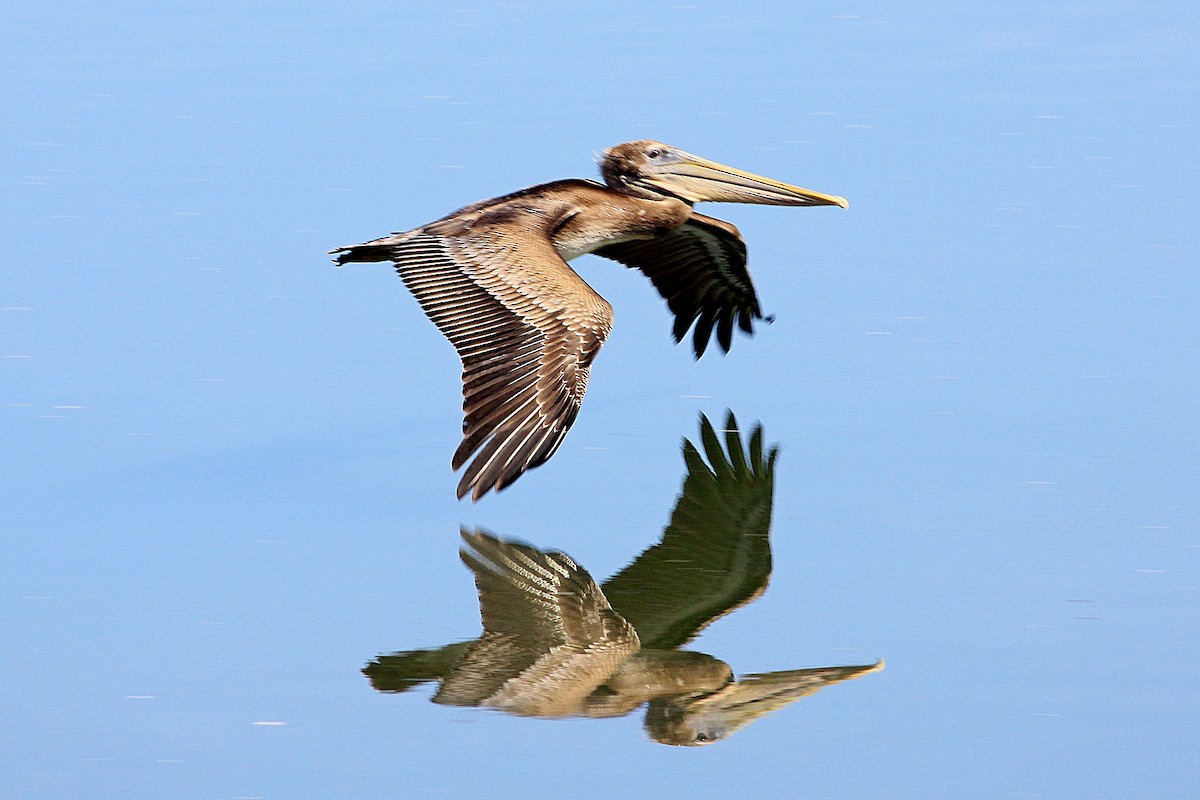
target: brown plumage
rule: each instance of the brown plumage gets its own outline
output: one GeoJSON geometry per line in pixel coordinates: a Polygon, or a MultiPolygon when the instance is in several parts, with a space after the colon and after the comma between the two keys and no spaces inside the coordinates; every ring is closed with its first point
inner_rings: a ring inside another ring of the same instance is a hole
{"type": "Polygon", "coordinates": [[[746,266],[746,248],[734,225],[693,212],[693,203],[707,201],[795,205],[846,205],[846,200],[755,176],[649,140],[610,147],[600,165],[606,185],[580,179],[551,182],[468,206],[444,218],[411,231],[336,250],[338,264],[391,260],[429,317],[456,348],[463,362],[464,436],[451,462],[456,471],[470,460],[458,486],[458,496],[477,500],[490,489],[500,490],[554,455],[579,411],[594,358],[611,330],[613,309],[566,264],[584,253],[596,253],[646,273],[675,315],[674,336],[679,342],[692,326],[695,357],[702,356],[713,333],[724,352],[730,348],[734,326],[751,334],[753,320],[763,316],[746,266]]]}
{"type": "Polygon", "coordinates": [[[484,533],[463,531],[462,559],[476,577],[484,634],[469,646],[455,670],[445,678],[433,701],[449,705],[485,705],[521,715],[552,716],[576,714],[584,700],[641,647],[634,628],[613,610],[591,576],[564,553],[539,550],[517,542],[503,542],[484,533]]]}
{"type": "Polygon", "coordinates": [[[770,532],[776,449],[764,450],[761,426],[754,429],[745,442],[731,413],[723,438],[703,416],[699,447],[685,440],[683,455],[689,469],[663,538],[600,587],[570,556],[500,539],[480,531],[463,531],[462,559],[475,576],[484,631],[479,638],[437,648],[380,655],[363,670],[378,691],[401,692],[429,681],[441,684],[433,699],[437,704],[490,707],[521,716],[623,716],[648,703],[645,728],[656,741],[676,745],[705,744],[720,740],[765,715],[833,683],[882,668],[882,663],[847,667],[827,667],[735,676],[728,663],[714,656],[681,648],[716,620],[754,600],[765,591],[771,572],[770,532]]]}

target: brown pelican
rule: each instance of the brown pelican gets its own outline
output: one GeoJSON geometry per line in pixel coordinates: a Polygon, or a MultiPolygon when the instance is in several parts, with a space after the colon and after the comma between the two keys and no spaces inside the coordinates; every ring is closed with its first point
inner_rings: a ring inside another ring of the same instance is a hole
{"type": "Polygon", "coordinates": [[[484,631],[477,640],[380,656],[363,670],[378,691],[401,692],[433,679],[441,684],[433,700],[439,704],[492,707],[517,715],[609,717],[626,714],[647,703],[646,729],[656,741],[678,745],[708,744],[726,737],[750,722],[829,685],[882,668],[882,663],[745,675],[736,680],[727,662],[703,653],[680,649],[713,621],[756,599],[766,588],[771,570],[769,534],[773,496],[775,450],[763,453],[761,428],[756,428],[745,449],[731,414],[723,442],[707,419],[702,419],[701,438],[707,460],[685,439],[684,454],[689,472],[663,538],[600,587],[570,556],[464,530],[461,556],[475,576],[484,631]]]}
{"type": "Polygon", "coordinates": [[[455,347],[463,362],[464,436],[451,461],[455,471],[473,457],[456,491],[477,501],[486,491],[504,489],[527,470],[545,463],[555,452],[576,417],[585,392],[591,364],[611,330],[613,308],[566,264],[584,253],[595,253],[644,272],[675,314],[674,337],[679,342],[692,326],[694,352],[699,359],[714,332],[721,349],[728,352],[735,324],[748,335],[762,314],[746,265],[746,246],[733,224],[694,212],[693,204],[704,201],[789,205],[848,205],[844,198],[799,188],[719,164],[655,141],[643,140],[618,145],[605,151],[600,166],[605,184],[575,179],[550,182],[468,206],[439,220],[410,231],[334,250],[337,263],[391,261],[432,321],[455,347]]]}

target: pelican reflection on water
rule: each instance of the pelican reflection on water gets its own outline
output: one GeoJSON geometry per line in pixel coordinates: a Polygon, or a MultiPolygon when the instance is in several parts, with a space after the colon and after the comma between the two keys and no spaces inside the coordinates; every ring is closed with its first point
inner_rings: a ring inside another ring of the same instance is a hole
{"type": "Polygon", "coordinates": [[[734,225],[693,211],[694,203],[709,201],[795,206],[848,205],[844,198],[800,188],[713,162],[658,142],[643,139],[608,148],[599,165],[605,183],[575,179],[550,182],[467,206],[439,220],[399,234],[336,249],[337,263],[391,261],[426,313],[455,347],[463,363],[464,436],[451,461],[455,471],[469,462],[456,491],[477,500],[488,491],[504,489],[528,470],[546,462],[557,450],[580,410],[592,363],[612,328],[613,310],[566,262],[592,252],[645,273],[675,316],[673,335],[680,342],[691,328],[695,357],[703,355],[713,334],[723,351],[729,351],[735,326],[749,335],[762,313],[747,267],[746,246],[734,225]]]}
{"type": "Polygon", "coordinates": [[[432,701],[446,705],[490,707],[518,715],[604,717],[626,715],[646,703],[645,729],[657,742],[693,746],[718,741],[762,716],[826,686],[883,668],[882,661],[866,665],[825,667],[735,676],[727,663],[710,655],[681,649],[713,621],[758,598],[767,588],[772,565],[769,538],[773,500],[775,449],[764,452],[761,427],[756,427],[745,446],[731,413],[723,441],[706,418],[701,418],[701,441],[705,456],[687,439],[683,450],[688,472],[663,538],[600,587],[569,555],[497,538],[481,531],[463,531],[462,559],[475,576],[484,631],[477,640],[379,656],[363,669],[376,690],[399,693],[426,682],[440,682],[432,701]]]}

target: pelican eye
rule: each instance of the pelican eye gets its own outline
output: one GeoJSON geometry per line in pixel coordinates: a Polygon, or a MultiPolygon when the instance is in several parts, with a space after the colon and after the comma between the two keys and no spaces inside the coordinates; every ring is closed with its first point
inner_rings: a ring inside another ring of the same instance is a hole
{"type": "Polygon", "coordinates": [[[695,741],[700,742],[705,742],[709,741],[709,736],[705,733],[697,733],[695,737],[695,741]]]}
{"type": "Polygon", "coordinates": [[[664,154],[662,149],[658,148],[650,148],[646,153],[647,157],[651,159],[656,159],[660,158],[664,154]]]}

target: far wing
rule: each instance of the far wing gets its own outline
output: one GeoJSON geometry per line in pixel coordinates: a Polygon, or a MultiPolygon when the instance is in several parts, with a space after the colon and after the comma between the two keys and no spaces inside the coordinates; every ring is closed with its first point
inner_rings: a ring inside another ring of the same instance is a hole
{"type": "Polygon", "coordinates": [[[745,333],[752,333],[752,320],[763,318],[747,267],[746,247],[736,227],[728,222],[693,212],[691,218],[683,225],[653,239],[634,240],[606,246],[595,251],[599,255],[616,260],[647,275],[664,298],[675,317],[673,333],[676,342],[681,341],[694,322],[693,344],[696,357],[703,356],[715,327],[717,340],[724,352],[729,351],[735,322],[745,333]]]}
{"type": "Polygon", "coordinates": [[[632,624],[645,648],[668,649],[683,646],[714,620],[758,597],[766,588],[771,571],[770,530],[773,500],[775,448],[764,454],[761,425],[752,430],[746,450],[732,412],[726,419],[724,444],[707,418],[701,416],[701,439],[708,461],[707,465],[691,441],[684,440],[683,453],[689,471],[662,539],[602,586],[612,608],[632,624]]]}

